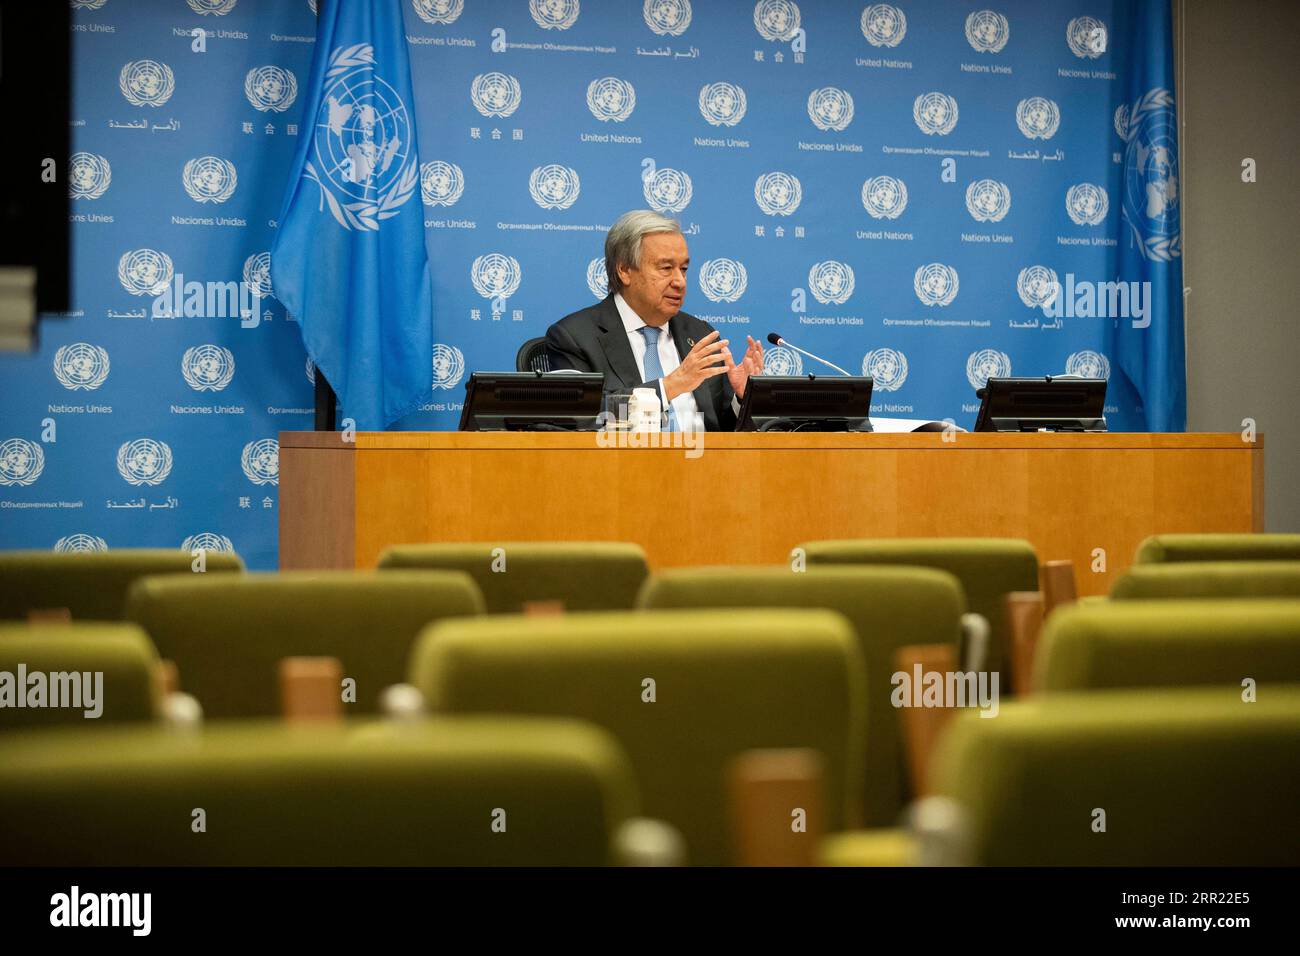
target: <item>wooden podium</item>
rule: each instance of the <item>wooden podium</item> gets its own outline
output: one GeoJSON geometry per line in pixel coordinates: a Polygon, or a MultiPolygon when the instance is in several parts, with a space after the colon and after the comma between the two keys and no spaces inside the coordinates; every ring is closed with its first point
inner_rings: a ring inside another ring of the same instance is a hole
{"type": "Polygon", "coordinates": [[[1104,594],[1116,574],[1128,566],[1141,539],[1152,533],[1261,531],[1263,527],[1263,436],[1250,444],[1236,434],[876,434],[706,433],[696,447],[683,447],[684,436],[650,436],[660,447],[618,447],[618,436],[602,433],[360,432],[347,444],[340,433],[281,432],[280,439],[280,565],[281,569],[371,568],[389,544],[431,541],[618,540],[643,546],[653,568],[688,565],[787,563],[793,546],[808,540],[851,537],[998,536],[1025,538],[1033,544],[1041,560],[1073,559],[1081,594],[1104,594]]]}

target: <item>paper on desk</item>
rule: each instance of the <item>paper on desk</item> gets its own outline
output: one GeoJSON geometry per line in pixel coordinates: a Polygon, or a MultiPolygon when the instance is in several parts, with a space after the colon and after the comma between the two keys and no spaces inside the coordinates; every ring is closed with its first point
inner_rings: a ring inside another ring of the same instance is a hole
{"type": "Polygon", "coordinates": [[[873,429],[877,433],[903,433],[912,432],[925,425],[938,426],[938,430],[949,427],[957,431],[967,431],[957,425],[947,426],[946,423],[923,419],[886,418],[873,416],[870,419],[873,429]]]}

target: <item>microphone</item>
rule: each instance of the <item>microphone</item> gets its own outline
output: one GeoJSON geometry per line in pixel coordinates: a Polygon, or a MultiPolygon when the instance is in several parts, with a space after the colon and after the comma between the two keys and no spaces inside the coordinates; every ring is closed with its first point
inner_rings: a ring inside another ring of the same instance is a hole
{"type": "Polygon", "coordinates": [[[785,347],[797,352],[833,369],[846,377],[852,377],[849,373],[838,366],[820,357],[798,347],[789,342],[773,331],[767,337],[768,342],[773,345],[785,347]]]}

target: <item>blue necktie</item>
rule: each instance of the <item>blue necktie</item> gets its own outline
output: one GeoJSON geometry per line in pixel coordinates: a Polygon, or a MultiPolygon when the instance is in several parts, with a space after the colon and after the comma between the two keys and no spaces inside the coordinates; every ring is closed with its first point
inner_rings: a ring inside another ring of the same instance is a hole
{"type": "MultiPolygon", "coordinates": [[[[643,363],[644,367],[644,374],[647,381],[658,381],[664,378],[664,374],[657,349],[657,345],[662,329],[645,326],[638,330],[646,340],[647,348],[643,363]]],[[[672,405],[667,401],[666,394],[661,396],[667,406],[667,431],[672,432],[678,430],[672,405]]]]}

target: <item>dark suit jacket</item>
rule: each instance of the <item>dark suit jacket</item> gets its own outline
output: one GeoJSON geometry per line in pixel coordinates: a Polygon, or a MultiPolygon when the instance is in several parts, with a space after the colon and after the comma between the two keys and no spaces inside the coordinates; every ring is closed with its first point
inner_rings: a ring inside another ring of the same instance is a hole
{"type": "MultiPolygon", "coordinates": [[[[550,370],[570,369],[605,373],[605,393],[629,393],[638,386],[658,389],[658,383],[642,381],[633,351],[612,293],[598,304],[568,315],[550,326],[546,336],[550,370]]],[[[732,406],[734,392],[725,374],[708,378],[693,393],[707,431],[732,431],[737,421],[732,406]]],[[[685,357],[694,344],[714,330],[709,324],[685,312],[680,312],[667,324],[680,357],[685,357]]]]}

